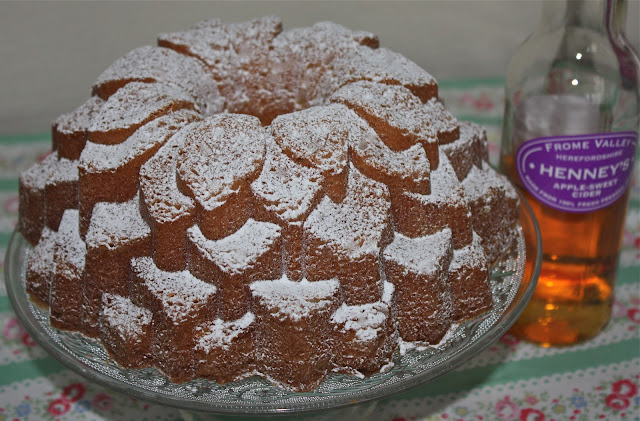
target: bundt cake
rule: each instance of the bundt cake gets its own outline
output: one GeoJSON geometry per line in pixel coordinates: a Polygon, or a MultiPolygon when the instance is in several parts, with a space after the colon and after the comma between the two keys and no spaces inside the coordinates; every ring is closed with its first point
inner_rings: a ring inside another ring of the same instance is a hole
{"type": "Polygon", "coordinates": [[[486,134],[479,125],[457,121],[439,101],[436,80],[404,56],[379,47],[376,35],[327,22],[283,32],[279,18],[268,16],[244,23],[225,24],[216,19],[202,22],[185,31],[158,35],[158,45],[137,48],[116,61],[98,77],[87,102],[53,122],[51,154],[20,175],[19,230],[31,245],[26,272],[27,290],[36,303],[49,307],[51,325],[99,339],[115,361],[126,367],[156,366],[177,383],[200,377],[224,383],[259,374],[289,391],[313,390],[330,371],[372,373],[387,365],[401,341],[437,345],[453,324],[477,317],[492,307],[488,268],[503,252],[517,217],[518,197],[513,187],[487,164],[486,134]]]}

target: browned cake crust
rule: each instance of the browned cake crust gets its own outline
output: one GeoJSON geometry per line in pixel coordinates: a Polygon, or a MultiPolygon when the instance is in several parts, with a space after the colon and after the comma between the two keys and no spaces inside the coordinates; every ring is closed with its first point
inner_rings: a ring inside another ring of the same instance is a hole
{"type": "Polygon", "coordinates": [[[414,239],[398,234],[393,242],[384,251],[384,258],[388,280],[393,283],[396,288],[398,314],[396,318],[400,335],[408,341],[422,341],[436,345],[446,333],[451,324],[451,296],[450,287],[447,281],[449,267],[453,254],[450,229],[446,229],[438,233],[414,239]],[[429,250],[427,259],[420,250],[429,250]]]}
{"type": "Polygon", "coordinates": [[[71,160],[77,160],[80,156],[85,146],[88,136],[88,130],[92,117],[103,105],[104,101],[97,97],[91,97],[85,102],[73,111],[62,115],[55,120],[52,126],[52,149],[57,152],[59,157],[71,160]]]}
{"type": "Polygon", "coordinates": [[[449,269],[448,281],[450,285],[452,305],[452,320],[457,321],[472,319],[488,311],[493,306],[488,265],[484,253],[480,237],[474,233],[473,242],[459,250],[455,250],[449,269]]]}
{"type": "Polygon", "coordinates": [[[132,303],[130,299],[117,295],[106,293],[102,297],[102,304],[99,319],[99,326],[100,338],[111,356],[121,365],[128,368],[142,368],[152,364],[152,316],[151,312],[132,303]]]}
{"type": "Polygon", "coordinates": [[[189,269],[195,276],[217,286],[218,290],[218,316],[224,320],[234,320],[244,315],[250,308],[251,303],[249,286],[252,281],[279,278],[282,273],[282,253],[280,228],[274,224],[249,219],[245,225],[233,234],[220,240],[208,240],[196,225],[188,230],[188,238],[190,254],[190,262],[189,269]]]}
{"type": "Polygon", "coordinates": [[[215,317],[216,309],[216,287],[194,277],[187,272],[164,272],[157,268],[150,257],[134,259],[131,264],[132,272],[132,295],[134,303],[144,308],[149,309],[153,316],[153,341],[152,348],[153,358],[158,367],[174,381],[179,382],[191,379],[194,375],[194,355],[196,327],[215,317]]]}
{"type": "Polygon", "coordinates": [[[83,284],[83,304],[84,332],[90,336],[96,336],[98,332],[98,325],[97,321],[102,302],[102,294],[109,293],[124,296],[129,296],[129,271],[131,259],[135,257],[149,255],[151,251],[150,230],[140,216],[138,196],[134,196],[133,200],[123,203],[100,203],[94,212],[86,239],[87,252],[83,284]],[[120,218],[113,217],[120,214],[120,218]]]}
{"type": "Polygon", "coordinates": [[[195,376],[213,380],[219,383],[225,383],[238,380],[253,374],[257,367],[255,351],[256,331],[256,325],[255,316],[250,312],[238,319],[226,322],[220,319],[207,322],[195,328],[196,342],[194,358],[195,362],[195,376]]]}
{"type": "Polygon", "coordinates": [[[51,280],[50,301],[50,321],[53,326],[63,329],[75,331],[82,331],[83,323],[83,286],[86,252],[86,245],[79,236],[78,215],[78,210],[67,210],[63,216],[54,245],[53,256],[53,271],[51,280]]]}
{"type": "Polygon", "coordinates": [[[351,306],[344,304],[332,315],[331,322],[332,329],[331,338],[335,359],[335,363],[338,367],[366,372],[375,372],[380,367],[389,362],[394,351],[398,335],[395,319],[395,313],[392,309],[395,305],[394,295],[395,291],[393,284],[386,282],[381,302],[351,306]]]}
{"type": "Polygon", "coordinates": [[[257,335],[257,357],[260,370],[276,383],[296,391],[306,391],[314,389],[326,375],[331,366],[332,354],[331,355],[329,320],[338,305],[340,294],[337,281],[294,282],[283,279],[276,281],[261,281],[254,283],[251,287],[254,298],[254,309],[258,322],[261,328],[257,335]]]}
{"type": "Polygon", "coordinates": [[[447,158],[441,152],[440,165],[437,170],[431,173],[433,180],[430,194],[426,195],[405,191],[398,195],[392,203],[392,210],[397,231],[409,237],[414,238],[435,233],[447,227],[451,229],[453,235],[452,239],[455,249],[461,248],[471,243],[472,239],[472,214],[463,188],[459,182],[447,158]]]}

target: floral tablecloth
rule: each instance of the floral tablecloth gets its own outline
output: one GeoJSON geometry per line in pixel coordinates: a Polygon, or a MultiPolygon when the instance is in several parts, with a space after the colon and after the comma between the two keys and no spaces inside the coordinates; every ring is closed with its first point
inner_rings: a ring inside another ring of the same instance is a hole
{"type": "MultiPolygon", "coordinates": [[[[628,214],[612,319],[603,333],[587,343],[567,348],[546,349],[527,344],[508,334],[467,364],[435,382],[379,402],[371,416],[372,421],[443,420],[559,420],[640,419],[640,188],[636,166],[630,209],[628,214]]],[[[135,400],[87,381],[50,357],[34,343],[13,314],[2,279],[0,281],[0,420],[177,420],[181,418],[177,410],[135,400]]],[[[50,134],[15,136],[0,136],[0,255],[4,256],[9,239],[17,219],[17,173],[48,153],[50,134]]],[[[449,109],[461,119],[476,121],[487,128],[490,141],[490,158],[497,163],[503,104],[503,80],[491,80],[442,82],[441,95],[449,109]]]]}

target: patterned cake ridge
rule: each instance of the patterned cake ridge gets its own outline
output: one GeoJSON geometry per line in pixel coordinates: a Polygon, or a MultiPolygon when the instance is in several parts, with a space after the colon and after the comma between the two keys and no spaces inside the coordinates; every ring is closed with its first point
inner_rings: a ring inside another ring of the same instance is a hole
{"type": "Polygon", "coordinates": [[[114,171],[122,165],[130,162],[163,143],[171,135],[185,125],[201,118],[198,112],[187,109],[182,109],[158,118],[142,126],[123,142],[115,145],[108,145],[88,142],[81,155],[79,165],[84,171],[95,172],[114,171]]]}
{"type": "Polygon", "coordinates": [[[442,271],[444,269],[439,266],[440,261],[438,258],[444,250],[451,247],[452,235],[450,228],[446,228],[437,233],[417,238],[410,238],[398,233],[395,234],[394,241],[386,247],[383,253],[386,259],[394,261],[411,270],[417,273],[427,275],[432,275],[442,271]]]}
{"type": "Polygon", "coordinates": [[[392,208],[396,231],[412,238],[434,233],[448,226],[452,230],[454,248],[461,248],[472,242],[472,214],[462,185],[459,181],[452,166],[444,152],[440,150],[439,155],[440,166],[431,173],[431,194],[424,195],[408,191],[396,196],[392,204],[392,208]]]}
{"type": "Polygon", "coordinates": [[[288,66],[288,70],[293,76],[293,83],[289,84],[296,101],[295,108],[297,110],[319,105],[326,105],[328,96],[341,84],[340,75],[333,71],[333,61],[337,55],[347,54],[359,45],[365,45],[372,48],[377,48],[379,44],[378,38],[374,34],[363,31],[351,31],[338,24],[330,22],[318,22],[311,27],[301,28],[293,28],[278,35],[273,42],[275,59],[273,65],[278,69],[288,66]]]}
{"type": "Polygon", "coordinates": [[[424,105],[430,128],[437,133],[438,140],[440,144],[446,144],[456,140],[459,136],[459,124],[453,115],[446,110],[443,103],[436,98],[432,98],[425,103],[424,105]]]}
{"type": "MultiPolygon", "coordinates": [[[[59,158],[56,162],[54,161],[51,171],[49,180],[47,180],[47,184],[51,183],[66,182],[77,182],[79,177],[78,168],[78,162],[75,160],[71,160],[64,158],[59,158]]],[[[51,155],[57,157],[56,153],[51,155]]]]}
{"type": "Polygon", "coordinates": [[[460,133],[458,139],[448,144],[441,145],[440,148],[448,157],[460,181],[464,180],[473,165],[481,167],[483,160],[488,161],[486,141],[487,143],[486,133],[482,127],[472,122],[460,122],[460,133]]]}
{"type": "Polygon", "coordinates": [[[325,308],[329,308],[333,303],[335,295],[339,288],[339,282],[335,279],[311,282],[305,279],[296,282],[288,280],[285,274],[280,279],[276,280],[260,281],[256,281],[250,284],[250,288],[254,296],[258,299],[265,305],[288,318],[295,320],[300,320],[325,308]]]}
{"type": "Polygon", "coordinates": [[[178,322],[191,316],[191,309],[200,305],[216,294],[217,288],[213,285],[202,281],[193,276],[189,271],[168,272],[160,270],[149,256],[131,259],[131,268],[134,273],[145,281],[145,287],[157,298],[161,300],[163,310],[173,322],[178,322]]]}
{"type": "Polygon", "coordinates": [[[514,201],[518,201],[518,195],[517,191],[514,186],[510,183],[505,175],[499,173],[491,168],[487,162],[483,161],[482,166],[483,171],[492,174],[493,182],[497,186],[501,188],[504,192],[506,198],[514,201]]]}
{"type": "Polygon", "coordinates": [[[187,230],[187,234],[190,240],[198,249],[202,253],[206,255],[227,273],[241,273],[254,264],[256,258],[264,254],[270,249],[274,241],[280,237],[281,228],[275,224],[249,219],[240,229],[233,234],[218,240],[209,240],[202,233],[199,226],[195,225],[187,230]]]}
{"type": "Polygon", "coordinates": [[[99,76],[93,87],[94,91],[105,100],[119,88],[132,81],[147,82],[165,82],[174,84],[188,92],[197,100],[199,107],[206,116],[221,112],[224,108],[224,101],[219,92],[217,84],[208,71],[198,60],[167,48],[147,46],[142,46],[131,51],[116,61],[99,76]]]}
{"type": "Polygon", "coordinates": [[[429,100],[425,105],[408,89],[399,85],[389,85],[367,81],[359,81],[342,87],[331,95],[330,101],[344,104],[355,111],[371,125],[386,145],[394,151],[405,150],[419,142],[424,147],[432,169],[437,168],[438,164],[438,143],[440,138],[448,139],[453,136],[457,136],[457,126],[440,122],[444,114],[435,99],[429,100]]]}
{"type": "Polygon", "coordinates": [[[380,302],[370,303],[350,306],[344,303],[335,311],[331,318],[331,323],[342,325],[343,330],[350,330],[355,331],[357,340],[362,341],[369,341],[376,338],[380,330],[384,328],[384,323],[389,316],[389,307],[385,304],[380,302]]]}
{"type": "Polygon", "coordinates": [[[213,210],[222,205],[230,195],[237,193],[242,180],[250,181],[258,175],[263,163],[265,149],[266,133],[256,117],[236,114],[221,114],[210,117],[191,127],[185,137],[184,144],[179,153],[177,168],[178,178],[192,193],[205,210],[213,210]]]}
{"type": "Polygon", "coordinates": [[[56,168],[58,159],[56,152],[49,154],[42,162],[32,166],[28,169],[20,174],[20,181],[22,185],[31,189],[43,190],[52,173],[56,168]]]}
{"type": "Polygon", "coordinates": [[[351,158],[353,163],[367,176],[388,185],[390,189],[397,191],[409,190],[424,194],[428,193],[430,189],[430,164],[422,145],[415,145],[403,151],[393,151],[382,142],[373,130],[372,136],[350,144],[351,158]]]}
{"type": "Polygon", "coordinates": [[[199,348],[205,350],[215,347],[217,348],[228,349],[233,341],[255,321],[255,314],[248,312],[243,316],[237,320],[225,321],[219,318],[210,323],[198,327],[195,329],[204,332],[199,338],[196,343],[196,349],[199,348]]]}
{"type": "Polygon", "coordinates": [[[48,304],[51,273],[53,266],[53,254],[57,233],[45,226],[42,230],[42,233],[39,241],[30,254],[27,265],[27,291],[34,295],[43,303],[48,304]]]}
{"type": "Polygon", "coordinates": [[[191,95],[174,85],[166,83],[147,83],[133,82],[124,86],[111,96],[93,117],[89,129],[89,139],[96,143],[120,143],[126,139],[128,135],[143,124],[167,112],[185,108],[198,110],[191,95]],[[117,134],[114,139],[113,133],[117,134]]]}
{"type": "Polygon", "coordinates": [[[264,201],[264,205],[267,211],[275,215],[283,221],[299,221],[310,211],[316,197],[321,191],[322,176],[319,170],[297,164],[281,152],[280,147],[270,138],[267,142],[265,162],[260,176],[251,184],[252,191],[264,201]]]}
{"type": "Polygon", "coordinates": [[[54,123],[55,129],[59,132],[66,134],[70,134],[78,132],[83,132],[87,130],[91,124],[93,116],[104,104],[104,100],[95,96],[89,98],[81,105],[73,111],[62,115],[57,118],[54,123]]]}
{"type": "Polygon", "coordinates": [[[518,198],[517,192],[504,176],[498,173],[494,170],[485,162],[483,162],[482,169],[476,167],[472,167],[469,173],[463,182],[466,194],[473,198],[479,198],[486,194],[487,190],[492,187],[497,187],[504,191],[506,197],[513,200],[517,200],[518,198]]]}
{"type": "Polygon", "coordinates": [[[481,239],[477,233],[473,231],[473,238],[472,243],[460,249],[454,249],[453,256],[449,269],[451,271],[460,270],[464,265],[479,266],[486,264],[486,258],[482,246],[481,239]]]}
{"type": "Polygon", "coordinates": [[[416,143],[416,137],[407,135],[417,132],[416,128],[422,123],[418,119],[419,115],[415,111],[423,108],[423,103],[404,86],[382,84],[369,81],[358,81],[342,87],[331,95],[330,101],[342,103],[357,111],[359,115],[368,120],[381,136],[388,146],[395,150],[405,149],[416,143]],[[380,126],[388,126],[399,132],[401,139],[388,139],[390,134],[386,128],[380,126]]]}
{"type": "Polygon", "coordinates": [[[348,143],[353,134],[362,123],[358,116],[342,105],[312,107],[295,113],[280,116],[275,119],[271,126],[274,138],[283,151],[296,161],[317,168],[326,177],[336,176],[344,170],[347,164],[348,156],[348,143]]]}
{"type": "Polygon", "coordinates": [[[194,206],[193,199],[183,194],[177,187],[176,169],[178,153],[184,142],[184,137],[197,122],[184,127],[176,133],[159,149],[157,153],[142,166],[140,172],[140,187],[145,199],[145,204],[152,218],[158,222],[171,222],[191,212],[194,206]]]}
{"type": "Polygon", "coordinates": [[[186,54],[197,58],[201,60],[209,66],[214,67],[224,59],[230,57],[230,53],[224,54],[220,53],[228,50],[231,44],[230,36],[225,29],[225,25],[218,19],[211,19],[199,22],[186,31],[158,34],[158,44],[163,47],[173,48],[180,53],[186,54]]]}
{"type": "Polygon", "coordinates": [[[439,167],[431,172],[431,192],[429,195],[421,197],[425,200],[433,201],[464,202],[464,191],[449,160],[444,153],[445,152],[439,151],[439,167]]]}
{"type": "Polygon", "coordinates": [[[438,89],[436,80],[427,72],[419,66],[401,54],[382,48],[371,50],[360,47],[350,54],[339,57],[335,66],[338,74],[342,74],[343,84],[359,80],[365,80],[393,85],[401,85],[407,88],[423,102],[438,96],[438,89]]]}
{"type": "Polygon", "coordinates": [[[194,56],[210,66],[215,73],[216,78],[221,79],[232,75],[228,73],[239,60],[238,56],[246,55],[246,51],[242,50],[248,45],[251,46],[262,39],[272,40],[282,29],[282,24],[279,18],[274,16],[266,16],[251,21],[233,24],[224,24],[218,19],[205,20],[196,24],[186,31],[160,34],[158,36],[158,42],[160,46],[172,48],[179,52],[194,56]]]}
{"type": "Polygon", "coordinates": [[[105,247],[112,250],[116,249],[121,245],[132,241],[138,239],[144,238],[150,235],[150,228],[144,220],[139,210],[139,195],[136,194],[131,200],[121,203],[100,202],[96,204],[93,210],[90,227],[86,237],[87,246],[100,247],[105,247]]]}
{"type": "MultiPolygon", "coordinates": [[[[74,272],[67,275],[71,276],[76,276],[84,271],[86,252],[86,244],[80,237],[78,221],[78,210],[74,209],[68,209],[64,211],[59,227],[57,238],[56,256],[60,258],[67,264],[65,269],[74,272]]],[[[55,268],[56,271],[62,268],[57,264],[55,268]]]]}
{"type": "Polygon", "coordinates": [[[101,314],[105,321],[123,337],[130,338],[140,341],[140,337],[145,333],[143,326],[149,325],[152,320],[152,313],[148,310],[134,305],[128,297],[122,297],[118,295],[109,293],[105,293],[102,298],[103,304],[101,314]]]}
{"type": "MultiPolygon", "coordinates": [[[[329,21],[317,22],[309,27],[293,28],[283,32],[274,39],[274,48],[289,49],[297,56],[303,56],[311,53],[308,47],[311,46],[315,47],[317,52],[327,54],[332,53],[336,47],[343,48],[356,44],[365,45],[375,48],[379,45],[378,37],[373,33],[366,31],[353,31],[339,24],[329,21]],[[299,42],[303,40],[306,42],[299,42]]],[[[319,56],[316,57],[307,57],[308,61],[312,63],[317,63],[322,61],[319,56]]]]}
{"type": "Polygon", "coordinates": [[[341,244],[341,250],[348,252],[353,259],[366,254],[377,254],[380,248],[383,232],[389,222],[389,216],[388,211],[390,204],[389,192],[386,186],[363,175],[351,165],[349,171],[349,177],[346,196],[342,203],[336,204],[326,196],[310,215],[305,224],[305,230],[316,237],[327,240],[334,244],[341,244]]]}
{"type": "Polygon", "coordinates": [[[419,126],[420,122],[416,121],[417,114],[411,110],[421,109],[424,105],[419,99],[403,86],[395,85],[387,85],[370,81],[357,81],[344,86],[332,94],[331,101],[343,103],[357,109],[362,109],[362,112],[368,115],[378,111],[379,115],[375,116],[383,119],[386,123],[395,127],[409,129],[419,126]]]}

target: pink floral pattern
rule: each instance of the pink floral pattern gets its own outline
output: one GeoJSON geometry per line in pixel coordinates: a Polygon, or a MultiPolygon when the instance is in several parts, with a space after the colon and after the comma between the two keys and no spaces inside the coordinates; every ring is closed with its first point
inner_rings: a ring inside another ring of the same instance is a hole
{"type": "Polygon", "coordinates": [[[100,419],[97,414],[105,415],[105,419],[110,419],[114,416],[118,419],[130,419],[126,417],[120,418],[127,413],[132,414],[136,413],[149,419],[179,420],[177,412],[172,410],[154,406],[129,398],[104,391],[91,383],[75,382],[66,385],[60,390],[51,390],[42,396],[34,397],[26,395],[19,402],[8,402],[4,404],[0,400],[0,421],[7,420],[15,421],[22,420],[67,420],[100,419]],[[162,413],[167,416],[157,416],[162,413]]]}
{"type": "Polygon", "coordinates": [[[536,394],[530,391],[500,396],[494,401],[481,402],[474,407],[465,407],[457,405],[449,405],[446,411],[424,418],[406,417],[388,417],[385,421],[396,421],[414,419],[423,419],[432,421],[447,420],[465,421],[469,420],[532,421],[587,421],[599,419],[617,419],[640,414],[640,397],[638,393],[638,375],[631,378],[624,378],[614,379],[587,390],[574,388],[565,394],[552,395],[546,392],[536,394]]]}

